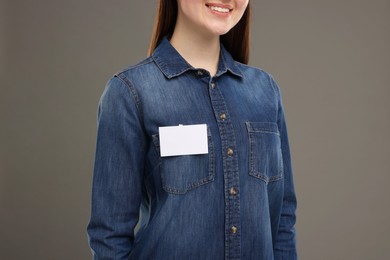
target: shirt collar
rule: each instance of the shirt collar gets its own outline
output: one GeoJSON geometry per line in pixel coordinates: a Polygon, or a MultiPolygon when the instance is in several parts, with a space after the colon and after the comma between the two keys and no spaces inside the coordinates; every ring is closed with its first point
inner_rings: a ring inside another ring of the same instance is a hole
{"type": "MultiPolygon", "coordinates": [[[[189,70],[193,70],[197,69],[193,67],[188,63],[185,60],[176,50],[170,43],[166,36],[164,37],[160,43],[154,51],[152,57],[155,62],[164,75],[168,78],[172,78],[180,75],[189,70]]],[[[234,75],[242,78],[242,73],[233,59],[229,52],[221,45],[221,56],[220,54],[218,69],[216,75],[217,77],[227,72],[228,71],[234,75]]]]}

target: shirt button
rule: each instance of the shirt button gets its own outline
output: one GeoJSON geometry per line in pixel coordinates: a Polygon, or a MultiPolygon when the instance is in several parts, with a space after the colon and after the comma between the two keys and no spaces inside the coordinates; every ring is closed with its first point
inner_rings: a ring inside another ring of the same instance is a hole
{"type": "Polygon", "coordinates": [[[215,88],[215,83],[211,83],[211,88],[215,89],[213,88],[215,88]]]}
{"type": "Polygon", "coordinates": [[[237,189],[235,187],[231,187],[229,191],[230,195],[234,195],[232,196],[237,195],[237,189]]]}
{"type": "Polygon", "coordinates": [[[236,234],[237,232],[237,227],[236,226],[232,226],[231,229],[230,229],[232,234],[236,234]]]}
{"type": "Polygon", "coordinates": [[[233,153],[233,149],[229,148],[227,150],[227,154],[228,156],[232,156],[234,152],[233,153]]]}
{"type": "Polygon", "coordinates": [[[203,72],[199,70],[198,69],[197,74],[198,76],[202,76],[203,74],[203,72]]]}
{"type": "Polygon", "coordinates": [[[224,113],[220,114],[220,118],[221,120],[225,120],[226,119],[226,115],[227,114],[224,113]]]}

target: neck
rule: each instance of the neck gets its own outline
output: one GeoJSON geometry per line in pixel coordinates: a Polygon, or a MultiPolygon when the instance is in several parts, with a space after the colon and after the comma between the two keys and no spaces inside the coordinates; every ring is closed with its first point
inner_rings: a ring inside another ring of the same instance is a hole
{"type": "Polygon", "coordinates": [[[212,77],[216,74],[218,66],[220,50],[220,43],[218,35],[210,35],[202,34],[195,30],[188,30],[188,28],[185,30],[180,24],[176,24],[175,30],[170,40],[172,45],[189,64],[195,68],[201,68],[207,70],[212,77]]]}

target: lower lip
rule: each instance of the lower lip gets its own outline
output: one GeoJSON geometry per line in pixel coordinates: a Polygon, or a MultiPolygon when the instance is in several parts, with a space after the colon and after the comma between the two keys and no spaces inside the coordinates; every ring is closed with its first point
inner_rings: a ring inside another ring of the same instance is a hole
{"type": "Polygon", "coordinates": [[[213,10],[207,6],[206,7],[211,13],[220,17],[228,17],[231,13],[231,11],[227,12],[228,13],[219,12],[215,10],[213,10]]]}

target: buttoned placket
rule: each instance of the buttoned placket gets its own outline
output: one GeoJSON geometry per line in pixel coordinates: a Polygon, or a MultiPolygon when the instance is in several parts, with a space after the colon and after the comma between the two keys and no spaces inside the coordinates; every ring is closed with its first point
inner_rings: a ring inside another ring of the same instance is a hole
{"type": "Polygon", "coordinates": [[[209,82],[209,95],[220,135],[222,147],[222,158],[224,178],[225,213],[225,259],[240,259],[241,254],[240,233],[240,206],[239,185],[238,160],[236,150],[236,143],[233,125],[229,116],[225,101],[218,85],[217,77],[212,77],[209,82]]]}

